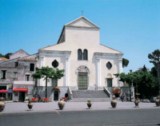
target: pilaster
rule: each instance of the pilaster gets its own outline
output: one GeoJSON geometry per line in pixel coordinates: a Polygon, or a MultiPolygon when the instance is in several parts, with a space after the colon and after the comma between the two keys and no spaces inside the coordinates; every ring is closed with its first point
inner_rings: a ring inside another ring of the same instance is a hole
{"type": "Polygon", "coordinates": [[[96,82],[95,89],[98,90],[98,87],[102,86],[101,85],[101,60],[97,58],[96,59],[96,82]]]}
{"type": "Polygon", "coordinates": [[[70,63],[69,65],[69,60],[68,56],[65,56],[61,58],[62,63],[63,61],[64,67],[64,75],[63,80],[64,78],[63,82],[63,86],[68,86],[68,83],[70,78],[69,73],[70,63]]]}

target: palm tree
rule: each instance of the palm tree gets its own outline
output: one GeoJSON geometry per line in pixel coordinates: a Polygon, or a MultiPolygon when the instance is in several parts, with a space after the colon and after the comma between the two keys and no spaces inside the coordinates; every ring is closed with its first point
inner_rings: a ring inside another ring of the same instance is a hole
{"type": "Polygon", "coordinates": [[[54,72],[54,69],[47,66],[48,67],[42,67],[40,71],[41,71],[42,77],[43,78],[45,79],[45,98],[49,97],[48,96],[47,93],[48,95],[47,91],[47,87],[48,79],[52,77],[54,72]]]}
{"type": "Polygon", "coordinates": [[[59,70],[58,68],[56,69],[52,68],[47,66],[48,67],[44,67],[36,69],[36,71],[33,75],[33,76],[36,80],[35,85],[36,88],[37,86],[37,79],[44,78],[45,82],[45,98],[49,97],[46,95],[48,95],[47,91],[47,87],[48,81],[49,79],[53,79],[57,80],[64,76],[64,70],[59,70]]]}
{"type": "Polygon", "coordinates": [[[57,86],[57,80],[64,76],[64,70],[55,69],[51,72],[53,72],[51,78],[50,76],[51,79],[56,81],[56,85],[54,86],[57,86]]]}
{"type": "Polygon", "coordinates": [[[159,96],[160,94],[160,51],[158,48],[156,51],[155,49],[152,53],[148,54],[148,59],[149,57],[151,64],[152,62],[155,67],[157,72],[158,81],[159,85],[159,96]]]}

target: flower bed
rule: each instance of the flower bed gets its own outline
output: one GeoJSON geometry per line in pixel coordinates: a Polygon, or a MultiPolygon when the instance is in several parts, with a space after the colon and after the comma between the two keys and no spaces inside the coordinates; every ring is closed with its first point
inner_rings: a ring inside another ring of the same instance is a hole
{"type": "Polygon", "coordinates": [[[42,101],[45,102],[49,102],[49,98],[42,98],[42,101]]]}
{"type": "Polygon", "coordinates": [[[33,97],[31,100],[31,102],[38,102],[38,98],[33,97]]]}

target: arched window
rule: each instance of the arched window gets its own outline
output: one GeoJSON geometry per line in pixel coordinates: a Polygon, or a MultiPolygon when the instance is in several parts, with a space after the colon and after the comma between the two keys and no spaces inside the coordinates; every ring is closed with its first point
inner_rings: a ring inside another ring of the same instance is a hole
{"type": "Polygon", "coordinates": [[[83,60],[88,60],[88,50],[86,49],[84,49],[83,56],[83,60]]]}
{"type": "Polygon", "coordinates": [[[82,50],[80,49],[79,48],[77,53],[78,55],[78,60],[82,60],[82,50]]]}

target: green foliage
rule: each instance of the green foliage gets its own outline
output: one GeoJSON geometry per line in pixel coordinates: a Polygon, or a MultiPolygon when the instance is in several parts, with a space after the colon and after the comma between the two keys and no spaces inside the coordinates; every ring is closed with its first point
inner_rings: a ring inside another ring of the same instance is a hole
{"type": "Polygon", "coordinates": [[[14,53],[8,53],[4,55],[0,53],[0,57],[3,57],[9,59],[9,56],[13,54],[14,53]]]}
{"type": "Polygon", "coordinates": [[[4,57],[4,55],[0,53],[0,57],[4,57]]]}
{"type": "Polygon", "coordinates": [[[120,81],[124,82],[128,84],[130,87],[133,84],[134,85],[136,93],[140,93],[140,97],[143,98],[149,98],[153,96],[156,96],[158,93],[156,79],[151,73],[150,70],[149,72],[145,66],[144,67],[134,72],[130,72],[126,74],[124,73],[122,73],[118,75],[120,79],[120,81]]]}
{"type": "Polygon", "coordinates": [[[146,71],[138,71],[134,73],[137,74],[137,78],[136,85],[138,87],[136,87],[138,91],[141,95],[141,98],[148,98],[153,95],[153,94],[152,90],[153,92],[155,85],[153,82],[154,82],[154,79],[150,72],[146,71]]]}
{"type": "Polygon", "coordinates": [[[150,62],[154,64],[156,66],[159,62],[160,64],[160,50],[158,49],[152,52],[153,53],[148,54],[148,58],[150,59],[150,62]]]}
{"type": "Polygon", "coordinates": [[[64,70],[55,69],[52,74],[51,78],[54,79],[59,79],[64,76],[64,70]]]}
{"type": "Polygon", "coordinates": [[[12,53],[7,53],[6,55],[5,53],[5,58],[9,59],[10,55],[14,54],[12,53]]]}
{"type": "Polygon", "coordinates": [[[47,66],[48,67],[42,67],[40,70],[42,77],[43,78],[48,79],[49,77],[50,79],[53,73],[54,69],[47,66]]]}
{"type": "MultiPolygon", "coordinates": [[[[157,78],[159,85],[158,83],[159,93],[160,96],[160,51],[158,48],[156,51],[155,49],[152,53],[148,54],[148,59],[149,57],[151,64],[152,62],[155,68],[157,73],[156,72],[157,76],[157,78]]],[[[153,72],[153,71],[152,70],[152,72],[153,72]]]]}
{"type": "Polygon", "coordinates": [[[154,67],[151,68],[151,73],[154,77],[158,77],[156,68],[154,67]]]}
{"type": "Polygon", "coordinates": [[[123,67],[127,67],[129,63],[129,60],[124,58],[122,60],[122,65],[123,67]]]}
{"type": "Polygon", "coordinates": [[[127,74],[123,73],[119,74],[120,80],[120,81],[125,82],[130,86],[132,83],[133,82],[137,79],[136,76],[137,75],[131,72],[127,74]]]}
{"type": "Polygon", "coordinates": [[[47,66],[48,67],[37,68],[36,71],[32,76],[36,79],[44,78],[45,80],[45,84],[46,82],[45,86],[46,90],[45,88],[45,96],[47,99],[47,85],[49,77],[51,79],[57,79],[55,80],[59,79],[64,76],[64,70],[55,69],[47,66]]]}
{"type": "MultiPolygon", "coordinates": [[[[160,50],[158,49],[152,52],[153,53],[148,54],[148,59],[149,57],[151,64],[152,62],[154,66],[150,71],[144,66],[138,70],[134,72],[130,72],[126,74],[125,73],[117,74],[120,79],[120,81],[127,83],[130,87],[131,86],[132,82],[136,89],[136,92],[140,93],[140,97],[143,98],[150,98],[150,97],[158,95],[158,92],[160,89],[160,50]]],[[[123,64],[125,64],[125,62],[127,61],[123,60],[123,64]]],[[[159,93],[160,95],[160,91],[159,93]]]]}
{"type": "Polygon", "coordinates": [[[36,72],[31,76],[35,79],[40,79],[42,76],[41,70],[37,68],[36,67],[36,72]]]}

